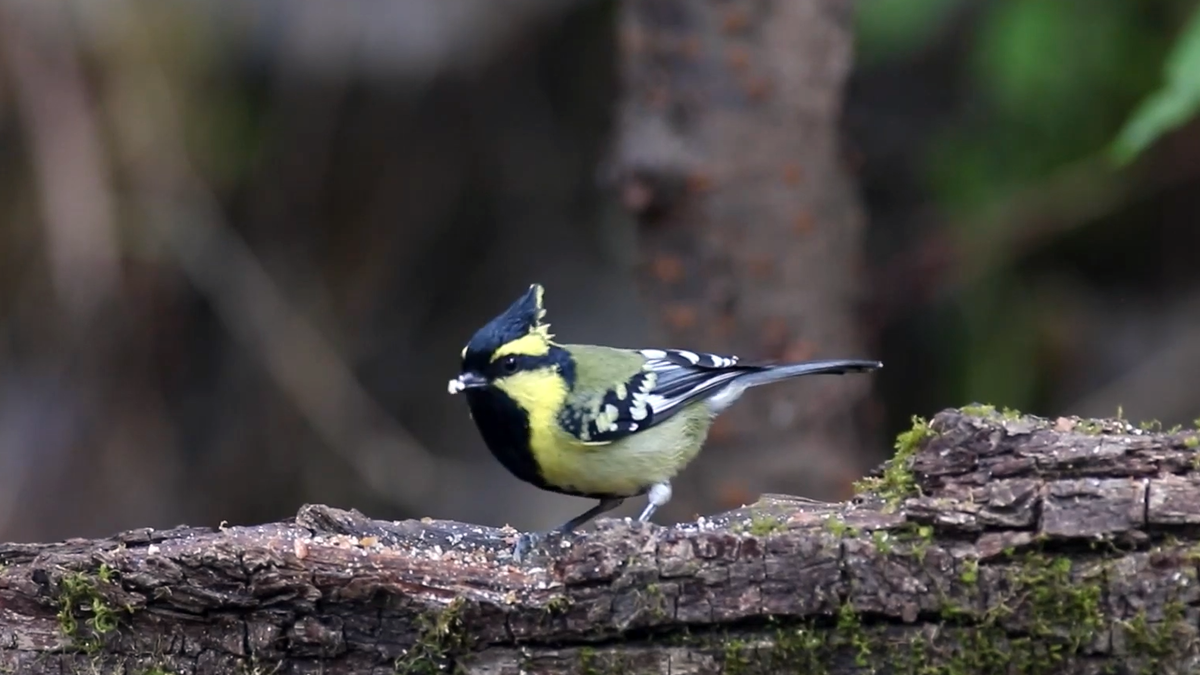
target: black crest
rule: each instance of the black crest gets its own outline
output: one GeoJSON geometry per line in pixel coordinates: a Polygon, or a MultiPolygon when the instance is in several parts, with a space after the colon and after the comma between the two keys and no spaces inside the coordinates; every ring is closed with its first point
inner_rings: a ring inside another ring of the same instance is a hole
{"type": "Polygon", "coordinates": [[[492,353],[505,344],[534,332],[541,332],[548,340],[552,337],[548,331],[550,325],[542,323],[546,311],[543,305],[543,287],[539,284],[532,284],[526,292],[515,301],[503,312],[477,331],[463,351],[463,361],[464,369],[486,367],[492,353]]]}

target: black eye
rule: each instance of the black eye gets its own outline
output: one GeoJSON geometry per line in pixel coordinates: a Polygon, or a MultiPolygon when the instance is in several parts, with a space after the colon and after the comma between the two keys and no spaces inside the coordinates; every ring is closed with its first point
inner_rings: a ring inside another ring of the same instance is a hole
{"type": "Polygon", "coordinates": [[[516,356],[507,356],[502,359],[500,366],[503,372],[507,374],[515,373],[518,369],[518,362],[516,356]]]}

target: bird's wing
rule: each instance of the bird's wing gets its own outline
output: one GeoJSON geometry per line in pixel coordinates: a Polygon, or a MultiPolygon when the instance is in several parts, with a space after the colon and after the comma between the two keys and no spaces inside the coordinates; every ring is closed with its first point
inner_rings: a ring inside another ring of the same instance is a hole
{"type": "Polygon", "coordinates": [[[739,376],[762,369],[761,365],[741,365],[737,357],[695,352],[686,350],[644,349],[637,352],[646,360],[642,369],[625,383],[607,391],[587,406],[568,411],[563,420],[563,427],[586,444],[606,444],[660,423],[689,403],[710,394],[739,376]]]}

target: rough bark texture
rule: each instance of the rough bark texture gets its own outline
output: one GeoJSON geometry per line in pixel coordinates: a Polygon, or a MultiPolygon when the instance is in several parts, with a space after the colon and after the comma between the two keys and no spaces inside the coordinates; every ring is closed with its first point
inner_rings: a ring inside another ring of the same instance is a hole
{"type": "MultiPolygon", "coordinates": [[[[619,169],[625,202],[642,222],[640,280],[658,321],[656,338],[664,345],[733,353],[752,359],[800,360],[813,357],[873,357],[855,317],[864,290],[861,281],[864,219],[849,175],[841,165],[837,129],[844,85],[853,61],[852,5],[848,0],[726,0],[718,3],[687,0],[628,0],[622,3],[621,41],[622,79],[619,169]]],[[[663,518],[681,518],[740,504],[760,493],[785,490],[822,499],[848,498],[851,483],[874,462],[872,424],[849,422],[850,414],[869,397],[870,378],[812,378],[752,391],[753,405],[736,406],[717,422],[710,448],[682,480],[663,518]]]]}
{"type": "Polygon", "coordinates": [[[1117,421],[1045,420],[978,411],[946,411],[902,437],[897,457],[870,482],[874,491],[846,504],[822,504],[778,496],[714,519],[671,529],[606,520],[593,533],[551,542],[552,551],[519,566],[507,557],[513,533],[442,521],[383,522],[323,506],[304,506],[295,521],[251,527],[130,531],[107,540],[0,546],[0,671],[38,673],[393,673],[703,673],[790,672],[823,673],[1183,673],[1198,669],[1197,525],[1200,521],[1199,430],[1151,434],[1117,421]]]}

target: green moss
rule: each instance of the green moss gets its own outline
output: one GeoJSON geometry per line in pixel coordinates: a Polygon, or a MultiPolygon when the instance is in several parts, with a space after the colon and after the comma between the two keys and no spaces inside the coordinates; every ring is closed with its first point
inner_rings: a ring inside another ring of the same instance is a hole
{"type": "Polygon", "coordinates": [[[572,672],[577,672],[583,675],[625,675],[636,671],[630,670],[630,665],[622,654],[609,650],[602,652],[590,647],[581,647],[577,653],[577,669],[572,672]]]}
{"type": "Polygon", "coordinates": [[[907,522],[894,533],[896,540],[909,545],[908,552],[914,556],[918,562],[923,563],[928,549],[933,544],[934,528],[930,525],[921,525],[911,522],[907,522]]]}
{"type": "Polygon", "coordinates": [[[886,555],[892,553],[892,546],[890,534],[885,530],[877,530],[872,532],[872,539],[875,546],[879,553],[886,555]]]}
{"type": "Polygon", "coordinates": [[[95,572],[66,571],[59,580],[56,598],[58,609],[56,615],[61,632],[72,641],[74,646],[90,653],[97,651],[102,645],[104,639],[118,628],[121,610],[109,603],[103,595],[101,586],[113,583],[116,578],[116,572],[106,564],[102,564],[95,572]]]}
{"type": "Polygon", "coordinates": [[[999,410],[993,405],[983,404],[971,404],[959,408],[960,412],[967,415],[978,417],[993,418],[997,417],[1007,420],[1015,420],[1021,417],[1020,411],[1012,408],[1006,407],[999,410]]]}
{"type": "Polygon", "coordinates": [[[639,596],[640,608],[644,611],[648,611],[651,616],[658,619],[665,619],[671,617],[671,600],[665,596],[660,586],[656,582],[645,585],[644,594],[639,596]]]}
{"type": "Polygon", "coordinates": [[[546,611],[552,615],[559,615],[564,613],[573,605],[573,601],[568,596],[562,595],[557,595],[549,599],[546,605],[546,611]]]}
{"type": "Polygon", "coordinates": [[[759,514],[755,514],[752,518],[748,529],[749,533],[760,537],[764,537],[774,533],[780,532],[786,529],[784,523],[779,518],[772,516],[759,514]]]}
{"type": "MultiPolygon", "coordinates": [[[[761,628],[749,634],[686,636],[678,643],[693,646],[711,654],[728,674],[789,673],[828,675],[835,664],[854,663],[855,672],[891,672],[915,675],[966,675],[1013,672],[1031,675],[1054,675],[1068,671],[1110,624],[1102,604],[1106,572],[1102,563],[1075,564],[1069,559],[1032,550],[990,569],[986,605],[945,603],[940,610],[942,624],[924,628],[866,624],[849,599],[840,604],[831,624],[817,619],[799,621],[773,620],[774,630],[761,628]]],[[[1124,630],[1133,673],[1167,672],[1192,645],[1184,641],[1187,620],[1183,603],[1169,603],[1163,621],[1151,624],[1144,615],[1114,625],[1124,630]]],[[[613,673],[608,656],[599,658],[589,650],[580,650],[578,671],[590,675],[613,673]]],[[[979,584],[985,563],[969,558],[961,562],[957,578],[973,589],[979,584]]],[[[932,530],[912,529],[912,541],[922,541],[932,530]]]]}
{"type": "Polygon", "coordinates": [[[862,628],[861,622],[851,603],[848,601],[843,603],[839,609],[837,624],[837,634],[839,642],[850,647],[854,655],[855,663],[858,667],[865,667],[870,664],[871,650],[871,644],[862,628]]]}
{"type": "Polygon", "coordinates": [[[967,415],[979,417],[988,417],[996,414],[995,406],[982,404],[970,404],[960,408],[961,412],[967,415]]]}
{"type": "Polygon", "coordinates": [[[752,664],[748,653],[750,649],[744,641],[739,639],[726,639],[722,659],[723,672],[729,675],[739,675],[745,672],[747,668],[752,664]]]}
{"type": "Polygon", "coordinates": [[[1188,628],[1185,604],[1177,600],[1171,600],[1164,605],[1162,621],[1151,623],[1142,609],[1132,619],[1117,622],[1125,637],[1127,651],[1140,663],[1139,673],[1152,674],[1164,672],[1171,661],[1180,655],[1195,649],[1195,637],[1188,628]]]}
{"type": "Polygon", "coordinates": [[[1155,432],[1162,430],[1162,423],[1158,420],[1147,420],[1139,423],[1139,427],[1141,430],[1155,432]]]}
{"type": "Polygon", "coordinates": [[[973,586],[978,583],[979,573],[979,563],[977,559],[966,559],[963,564],[963,569],[960,575],[961,581],[965,584],[973,586]]]}
{"type": "Polygon", "coordinates": [[[600,675],[600,671],[596,670],[596,659],[595,650],[589,647],[583,647],[578,651],[579,672],[585,675],[600,675]]]}
{"type": "Polygon", "coordinates": [[[860,534],[858,529],[845,523],[843,519],[840,515],[832,514],[826,518],[824,523],[826,530],[835,536],[840,538],[845,537],[856,537],[860,534]]]}
{"type": "Polygon", "coordinates": [[[825,665],[829,659],[829,649],[825,633],[809,625],[804,625],[799,627],[783,628],[777,630],[774,636],[774,645],[769,654],[770,665],[775,668],[775,672],[787,672],[787,667],[792,668],[791,672],[806,673],[813,675],[824,675],[827,671],[825,665]]]}
{"type": "Polygon", "coordinates": [[[1188,436],[1183,439],[1183,444],[1186,448],[1190,449],[1194,449],[1200,446],[1200,436],[1196,436],[1188,436]]]}
{"type": "Polygon", "coordinates": [[[899,434],[894,445],[896,451],[893,457],[885,462],[881,476],[865,478],[855,483],[855,490],[860,493],[874,493],[884,499],[888,510],[894,510],[907,498],[920,492],[911,468],[912,460],[923,442],[935,435],[927,420],[913,415],[911,429],[899,434]]]}
{"type": "Polygon", "coordinates": [[[412,647],[396,660],[395,669],[397,673],[417,675],[432,675],[436,673],[456,672],[456,660],[470,649],[470,643],[462,622],[462,612],[466,602],[458,597],[443,610],[418,617],[419,635],[412,647]]]}

